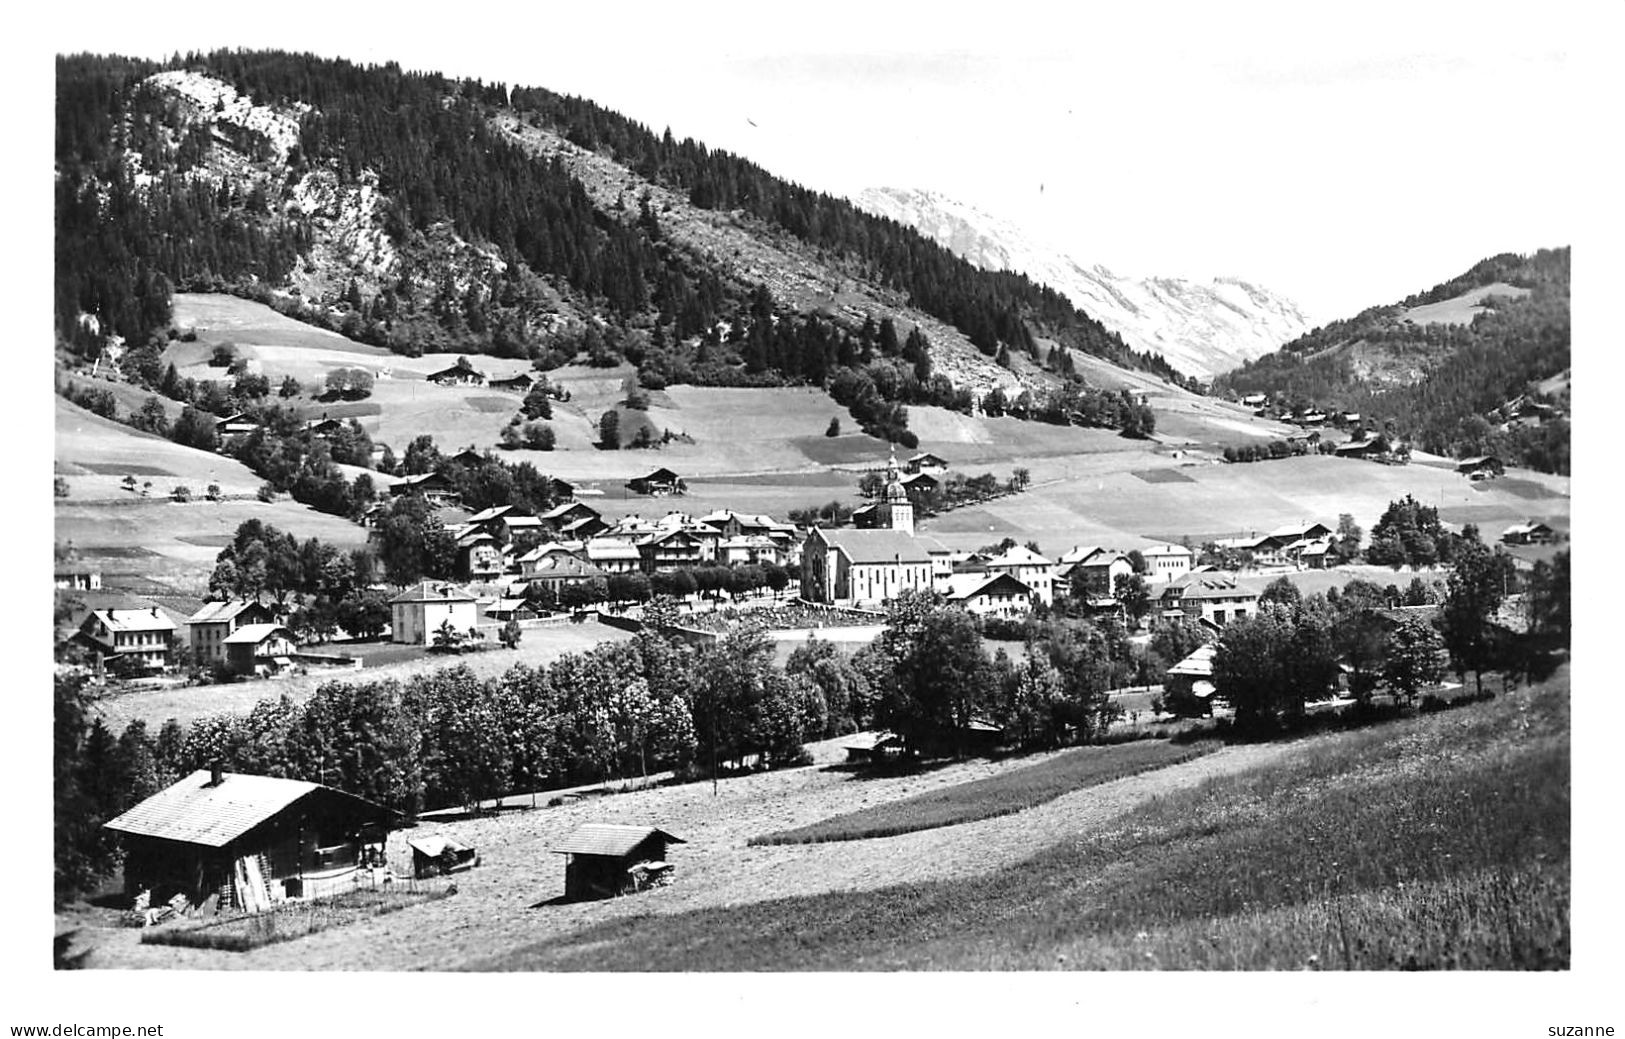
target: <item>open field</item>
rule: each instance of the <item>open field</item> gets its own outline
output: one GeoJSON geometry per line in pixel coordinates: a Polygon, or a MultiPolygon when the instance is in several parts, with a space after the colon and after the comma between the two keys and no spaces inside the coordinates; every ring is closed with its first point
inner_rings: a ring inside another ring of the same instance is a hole
{"type": "MultiPolygon", "coordinates": [[[[143,946],[134,931],[108,926],[106,912],[78,906],[59,915],[59,924],[84,926],[76,942],[92,950],[86,966],[228,969],[417,969],[760,970],[913,968],[994,969],[1110,968],[1293,969],[1304,967],[1563,967],[1568,960],[1568,679],[1485,703],[1363,730],[1276,743],[1229,746],[1200,758],[1081,790],[1013,815],[886,838],[811,845],[747,846],[748,837],[1033,766],[1056,756],[956,763],[916,775],[871,778],[815,766],[706,783],[680,784],[432,825],[478,848],[484,865],[459,877],[457,896],[241,954],[143,946]],[[563,860],[546,849],[586,820],[657,824],[688,841],[673,850],[674,882],[631,898],[562,904],[563,860]]],[[[405,862],[404,833],[389,839],[391,861],[405,862]]]]}
{"type": "MultiPolygon", "coordinates": [[[[567,653],[581,652],[603,642],[624,641],[634,637],[628,632],[592,621],[581,624],[566,624],[526,629],[516,650],[498,648],[452,657],[431,653],[358,671],[312,671],[308,674],[254,681],[129,693],[99,702],[96,710],[116,733],[133,720],[143,719],[153,731],[171,716],[184,724],[205,716],[224,713],[246,714],[259,700],[287,695],[297,702],[310,698],[319,686],[334,681],[357,683],[389,680],[404,681],[415,675],[462,664],[479,678],[496,677],[519,662],[531,666],[547,663],[567,653]]],[[[319,652],[349,653],[344,643],[314,649],[319,652]]],[[[357,651],[365,661],[368,646],[359,646],[357,651]]]]}
{"type": "Polygon", "coordinates": [[[1479,313],[1484,312],[1483,300],[1490,296],[1502,296],[1516,299],[1529,295],[1531,290],[1500,282],[1473,289],[1450,299],[1408,309],[1402,316],[1402,320],[1409,320],[1418,325],[1431,324],[1469,325],[1479,313]]]}
{"type": "Polygon", "coordinates": [[[1109,746],[1078,748],[1030,766],[859,811],[843,814],[806,826],[753,838],[751,844],[802,844],[869,839],[967,823],[1021,811],[1088,787],[1189,760],[1217,749],[1217,745],[1176,745],[1163,741],[1144,741],[1109,746]]]}
{"type": "Polygon", "coordinates": [[[167,495],[177,483],[186,483],[199,497],[210,482],[219,483],[224,494],[253,494],[264,481],[233,459],[173,443],[168,439],[134,429],[92,413],[59,397],[55,397],[55,471],[69,480],[70,500],[136,498],[121,486],[126,472],[153,481],[153,496],[167,495]]]}

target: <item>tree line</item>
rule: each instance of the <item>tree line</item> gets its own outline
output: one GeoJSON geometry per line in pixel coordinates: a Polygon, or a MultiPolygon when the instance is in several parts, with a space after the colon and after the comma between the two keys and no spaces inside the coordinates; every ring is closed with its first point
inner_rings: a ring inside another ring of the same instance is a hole
{"type": "Polygon", "coordinates": [[[1533,427],[1497,430],[1485,416],[1521,394],[1544,400],[1537,383],[1570,368],[1570,250],[1566,247],[1522,256],[1506,254],[1485,260],[1464,275],[1394,305],[1367,309],[1353,318],[1329,323],[1215,381],[1215,389],[1240,394],[1264,392],[1291,404],[1357,412],[1370,425],[1403,434],[1424,451],[1455,457],[1490,454],[1543,471],[1566,473],[1569,467],[1569,423],[1560,415],[1533,427]],[[1403,316],[1410,307],[1454,298],[1469,289],[1503,282],[1529,291],[1519,298],[1493,297],[1469,325],[1416,324],[1403,316]],[[1346,344],[1361,343],[1423,369],[1423,377],[1389,385],[1357,377],[1346,344]]]}

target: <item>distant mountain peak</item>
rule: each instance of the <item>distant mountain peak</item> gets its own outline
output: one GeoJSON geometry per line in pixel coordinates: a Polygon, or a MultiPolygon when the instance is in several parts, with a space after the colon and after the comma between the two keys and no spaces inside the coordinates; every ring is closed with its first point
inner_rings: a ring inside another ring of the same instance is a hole
{"type": "Polygon", "coordinates": [[[911,226],[982,269],[1017,271],[1062,293],[1076,306],[1117,333],[1133,349],[1158,353],[1178,370],[1206,379],[1273,351],[1307,331],[1309,323],[1294,302],[1238,275],[1221,276],[1204,283],[1168,276],[1131,277],[1118,274],[1099,260],[1084,261],[1062,248],[1041,244],[1016,224],[934,191],[884,187],[864,190],[852,199],[860,208],[911,226]]]}

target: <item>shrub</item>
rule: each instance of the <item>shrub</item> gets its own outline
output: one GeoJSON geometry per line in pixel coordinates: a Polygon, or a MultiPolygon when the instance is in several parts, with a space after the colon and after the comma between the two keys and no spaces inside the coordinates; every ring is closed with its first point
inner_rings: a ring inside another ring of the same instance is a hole
{"type": "Polygon", "coordinates": [[[192,491],[187,485],[178,485],[171,491],[171,496],[172,500],[178,503],[185,503],[190,501],[192,497],[192,491]]]}

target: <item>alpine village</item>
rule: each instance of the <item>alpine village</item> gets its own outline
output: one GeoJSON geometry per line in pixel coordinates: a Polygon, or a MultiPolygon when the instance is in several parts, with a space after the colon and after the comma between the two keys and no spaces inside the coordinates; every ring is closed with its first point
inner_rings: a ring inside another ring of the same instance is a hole
{"type": "Polygon", "coordinates": [[[1029,275],[976,262],[936,235],[930,196],[839,197],[802,188],[741,157],[548,90],[279,52],[219,51],[152,61],[82,53],[55,60],[54,878],[56,967],[274,970],[1561,970],[1569,968],[1570,248],[1493,255],[1318,328],[1263,288],[1228,306],[1261,332],[1229,354],[1190,330],[1169,348],[1029,275]]]}

